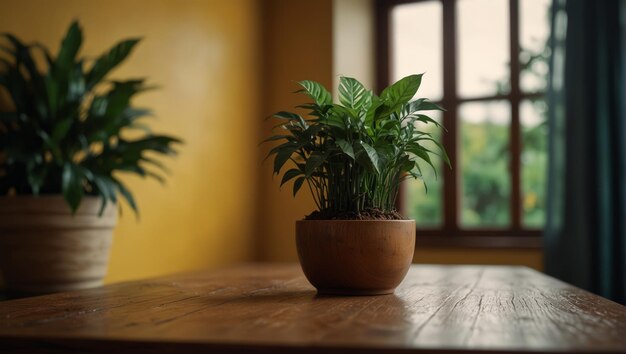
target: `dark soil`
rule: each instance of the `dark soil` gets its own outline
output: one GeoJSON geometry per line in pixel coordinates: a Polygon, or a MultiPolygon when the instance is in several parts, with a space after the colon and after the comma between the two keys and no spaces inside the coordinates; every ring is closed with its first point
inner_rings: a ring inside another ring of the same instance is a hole
{"type": "Polygon", "coordinates": [[[357,212],[350,211],[342,212],[334,212],[329,210],[319,211],[315,211],[305,217],[305,220],[407,220],[403,216],[396,211],[387,212],[374,208],[370,208],[357,212]]]}

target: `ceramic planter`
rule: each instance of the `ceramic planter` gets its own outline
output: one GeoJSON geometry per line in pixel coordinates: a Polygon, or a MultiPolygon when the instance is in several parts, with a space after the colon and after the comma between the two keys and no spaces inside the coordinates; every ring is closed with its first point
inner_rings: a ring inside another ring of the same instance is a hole
{"type": "Polygon", "coordinates": [[[0,267],[5,285],[9,291],[20,293],[37,294],[88,288],[101,285],[106,274],[113,229],[117,219],[117,208],[109,203],[102,216],[98,215],[100,207],[100,199],[96,197],[85,197],[74,216],[61,196],[18,196],[0,198],[0,267]]]}
{"type": "Polygon", "coordinates": [[[415,244],[415,221],[409,220],[303,220],[296,223],[296,241],[298,254],[303,271],[310,283],[322,294],[366,295],[391,294],[404,278],[412,261],[415,244]]]}

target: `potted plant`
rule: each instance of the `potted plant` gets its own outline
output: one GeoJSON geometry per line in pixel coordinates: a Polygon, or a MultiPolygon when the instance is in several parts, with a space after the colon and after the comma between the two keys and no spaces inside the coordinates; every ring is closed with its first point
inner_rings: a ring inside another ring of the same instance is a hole
{"type": "Polygon", "coordinates": [[[377,96],[353,78],[341,77],[338,91],[339,103],[333,103],[331,95],[321,84],[311,81],[298,82],[303,87],[299,92],[307,95],[313,101],[297,107],[308,111],[307,119],[290,112],[278,112],[272,116],[280,121],[281,132],[265,140],[282,142],[270,150],[268,156],[273,156],[274,174],[280,174],[286,164],[292,164],[282,175],[281,186],[292,179],[294,196],[305,184],[313,196],[317,210],[296,223],[296,243],[301,266],[308,280],[322,293],[365,295],[392,293],[405,276],[413,257],[415,242],[415,220],[405,220],[394,208],[400,182],[407,178],[422,178],[420,163],[425,163],[434,169],[430,154],[438,154],[450,165],[444,147],[428,133],[417,129],[416,122],[440,125],[421,111],[442,110],[439,106],[423,98],[411,101],[420,86],[422,75],[411,75],[386,88],[377,96]],[[437,148],[432,150],[425,146],[426,141],[437,148]]]}
{"type": "Polygon", "coordinates": [[[136,213],[137,207],[132,194],[119,178],[118,172],[126,172],[164,180],[159,171],[165,169],[153,154],[175,154],[172,145],[181,141],[173,137],[152,134],[140,119],[151,114],[148,109],[132,107],[130,100],[133,96],[149,88],[143,80],[105,81],[106,76],[129,55],[139,40],[131,39],[121,41],[94,61],[78,56],[82,41],[82,31],[76,21],[69,28],[56,57],[52,56],[46,48],[38,44],[27,45],[11,34],[3,34],[0,49],[7,54],[0,58],[0,98],[4,97],[0,110],[0,265],[6,287],[13,292],[42,293],[91,287],[101,284],[106,271],[113,229],[116,223],[118,196],[122,196],[136,213]],[[35,59],[38,54],[43,58],[45,70],[40,70],[35,59]]]}

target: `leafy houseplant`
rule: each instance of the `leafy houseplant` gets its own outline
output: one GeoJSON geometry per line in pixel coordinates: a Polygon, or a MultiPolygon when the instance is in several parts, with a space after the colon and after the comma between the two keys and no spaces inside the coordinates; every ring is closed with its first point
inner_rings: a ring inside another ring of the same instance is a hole
{"type": "Polygon", "coordinates": [[[82,41],[82,32],[75,21],[69,29],[56,58],[52,58],[48,50],[39,45],[27,46],[10,34],[3,35],[12,44],[12,48],[1,47],[12,56],[13,62],[0,58],[4,68],[0,75],[0,85],[4,86],[10,95],[14,110],[0,113],[0,150],[4,155],[0,163],[0,194],[62,194],[72,210],[76,210],[84,194],[100,196],[103,206],[109,201],[116,202],[116,194],[121,194],[135,211],[136,205],[131,193],[114,175],[115,170],[163,179],[160,175],[146,169],[145,165],[164,168],[159,162],[146,156],[143,152],[152,151],[158,153],[173,154],[172,144],[180,141],[176,138],[148,133],[138,139],[131,140],[123,137],[124,129],[146,129],[137,119],[150,115],[150,110],[131,107],[130,100],[136,94],[149,88],[140,80],[116,81],[107,84],[102,80],[130,54],[139,39],[124,40],[94,61],[89,70],[85,70],[86,59],[77,57],[82,41]],[[37,67],[32,54],[33,49],[42,51],[46,58],[47,72],[41,73],[37,67]]]}
{"type": "MultiPolygon", "coordinates": [[[[14,285],[17,290],[41,291],[80,287],[80,279],[72,281],[65,275],[57,279],[27,279],[25,268],[15,264],[16,252],[22,250],[11,236],[19,229],[24,240],[34,243],[51,242],[52,236],[61,238],[63,229],[73,229],[79,225],[89,234],[89,228],[106,226],[109,239],[116,215],[112,207],[117,203],[118,195],[123,197],[136,213],[137,207],[131,192],[118,178],[117,172],[126,172],[163,180],[164,166],[150,154],[174,154],[173,144],[181,142],[175,137],[153,134],[139,119],[150,115],[150,110],[131,106],[131,99],[137,94],[150,88],[143,80],[105,81],[108,74],[127,58],[139,40],[131,39],[121,41],[94,61],[77,56],[84,38],[78,23],[74,21],[69,28],[56,57],[40,44],[26,44],[11,34],[3,34],[6,43],[0,43],[0,50],[6,54],[0,57],[0,92],[3,87],[10,99],[0,113],[0,196],[0,227],[4,232],[0,237],[0,242],[6,242],[0,253],[0,263],[8,286],[14,285]],[[47,232],[23,232],[29,225],[40,230],[47,227],[47,232]],[[6,273],[17,267],[21,276],[15,277],[6,273]],[[44,63],[45,70],[41,71],[37,62],[38,54],[44,63]],[[61,214],[53,222],[49,213],[61,214]],[[48,284],[47,288],[38,287],[41,282],[48,284]],[[22,212],[31,213],[31,217],[24,216],[22,212]],[[55,210],[44,212],[49,206],[55,210]]],[[[62,257],[46,256],[57,263],[44,265],[48,271],[64,267],[62,257]]],[[[86,282],[93,285],[94,275],[90,274],[86,282]]],[[[104,273],[97,276],[101,282],[104,273]]]]}
{"type": "MultiPolygon", "coordinates": [[[[420,111],[443,110],[439,106],[425,99],[411,100],[420,86],[422,75],[411,75],[384,89],[379,98],[353,78],[341,77],[339,88],[339,103],[333,103],[329,92],[319,83],[308,81],[299,82],[303,88],[300,92],[306,93],[314,102],[298,106],[308,110],[312,119],[306,120],[292,112],[277,112],[274,117],[286,121],[280,125],[286,133],[273,136],[266,140],[283,140],[283,143],[273,148],[268,154],[274,155],[274,173],[279,174],[287,161],[292,161],[295,166],[283,174],[281,185],[294,178],[293,190],[294,196],[305,182],[310,187],[319,213],[332,217],[346,217],[346,213],[358,214],[364,211],[375,209],[385,214],[393,213],[400,182],[408,177],[421,178],[420,160],[434,168],[430,155],[439,154],[449,163],[443,147],[431,135],[416,128],[415,122],[431,123],[440,126],[437,122],[420,111]],[[424,146],[424,142],[430,142],[439,147],[439,151],[432,151],[424,146]]],[[[316,214],[310,217],[322,217],[316,214]]]]}
{"type": "Polygon", "coordinates": [[[413,252],[415,230],[413,221],[404,221],[394,208],[400,182],[407,178],[421,178],[422,164],[433,166],[430,155],[439,155],[449,164],[445,149],[428,132],[420,131],[416,126],[417,122],[440,125],[422,111],[443,110],[439,106],[423,98],[412,101],[421,83],[422,75],[413,75],[404,78],[383,90],[378,97],[353,78],[341,77],[339,88],[339,103],[333,103],[331,95],[320,83],[302,80],[300,92],[305,94],[313,101],[298,107],[309,111],[307,120],[293,112],[278,112],[273,116],[281,121],[282,132],[265,140],[281,142],[270,150],[268,156],[273,156],[275,174],[280,174],[286,164],[291,161],[292,166],[282,174],[281,186],[292,179],[294,196],[306,183],[319,209],[297,224],[297,239],[298,251],[304,272],[312,283],[322,292],[357,293],[386,293],[393,291],[408,269],[413,252]],[[394,242],[404,242],[402,247],[411,249],[402,259],[391,260],[388,268],[376,269],[376,264],[383,264],[374,258],[374,265],[363,266],[378,255],[369,253],[369,259],[349,259],[355,252],[338,255],[334,265],[327,257],[337,253],[338,244],[349,244],[353,241],[357,243],[356,247],[364,247],[362,255],[377,248],[390,250],[399,245],[394,242]],[[356,224],[348,219],[391,220],[400,226],[402,236],[387,246],[381,244],[395,226],[346,226],[356,224]],[[340,240],[342,233],[352,233],[345,228],[357,228],[361,240],[354,240],[354,235],[347,236],[351,241],[340,240]],[[378,274],[394,281],[378,283],[364,273],[378,274]],[[362,274],[349,274],[345,269],[367,268],[362,274]],[[378,245],[372,247],[362,245],[368,240],[378,245]],[[375,234],[363,236],[368,230],[377,230],[375,234]],[[437,146],[435,150],[428,149],[425,143],[437,146]]]}

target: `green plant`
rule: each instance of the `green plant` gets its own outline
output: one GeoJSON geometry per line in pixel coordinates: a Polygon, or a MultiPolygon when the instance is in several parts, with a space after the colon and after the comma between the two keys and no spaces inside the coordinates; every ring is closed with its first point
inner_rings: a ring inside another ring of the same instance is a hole
{"type": "Polygon", "coordinates": [[[38,44],[27,45],[11,34],[2,34],[8,45],[0,45],[0,50],[8,53],[8,57],[0,57],[0,88],[4,87],[10,98],[9,107],[0,112],[0,195],[15,194],[62,194],[72,210],[76,211],[84,194],[101,196],[103,210],[108,201],[116,203],[118,195],[122,195],[136,213],[137,207],[131,192],[115,175],[116,171],[128,172],[163,180],[162,175],[146,167],[150,165],[162,172],[166,172],[164,166],[148,153],[165,154],[176,154],[171,145],[181,142],[177,138],[153,134],[139,119],[150,115],[150,110],[132,107],[130,101],[135,94],[149,89],[142,80],[134,80],[105,82],[107,75],[129,55],[140,39],[129,39],[120,42],[88,65],[89,59],[77,56],[82,43],[82,31],[76,21],[69,28],[55,59],[46,48],[38,44]],[[36,62],[36,54],[42,54],[46,70],[41,73],[36,62]],[[131,134],[140,138],[130,139],[128,131],[141,129],[131,134]]]}
{"type": "Polygon", "coordinates": [[[314,101],[297,107],[310,111],[307,120],[292,112],[277,112],[273,117],[284,121],[279,125],[284,131],[265,140],[283,142],[269,150],[268,157],[274,155],[274,174],[280,174],[284,165],[290,160],[294,165],[282,175],[281,185],[293,179],[293,190],[294,196],[306,182],[320,212],[340,213],[345,212],[360,212],[367,209],[378,209],[384,212],[393,212],[400,182],[409,177],[422,178],[420,160],[434,168],[429,154],[441,155],[449,166],[449,160],[442,145],[432,137],[430,133],[416,129],[416,122],[439,125],[436,121],[419,112],[431,110],[443,110],[439,106],[423,98],[411,101],[421,84],[422,75],[411,75],[384,89],[378,97],[353,78],[341,77],[339,88],[339,103],[333,103],[331,95],[321,84],[310,81],[299,82],[302,88],[299,92],[306,94],[314,101]],[[421,144],[429,140],[438,147],[438,151],[431,151],[421,144]]]}

